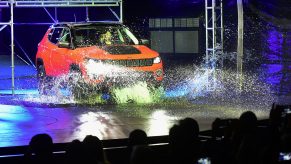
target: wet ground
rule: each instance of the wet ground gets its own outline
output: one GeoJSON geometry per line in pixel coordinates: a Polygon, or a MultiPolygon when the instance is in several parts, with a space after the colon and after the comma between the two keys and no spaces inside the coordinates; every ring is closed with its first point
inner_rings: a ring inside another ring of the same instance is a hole
{"type": "MultiPolygon", "coordinates": [[[[257,78],[252,76],[246,76],[243,89],[239,90],[235,79],[235,74],[225,71],[217,71],[216,81],[216,85],[209,85],[206,81],[207,77],[204,70],[189,65],[182,67],[178,66],[173,69],[168,70],[163,89],[156,92],[150,92],[145,83],[141,82],[136,85],[113,90],[115,102],[108,102],[100,99],[100,95],[93,95],[85,100],[75,100],[62,92],[58,95],[40,96],[35,86],[36,82],[35,77],[18,78],[18,82],[23,85],[24,89],[17,89],[15,96],[10,95],[11,91],[8,89],[1,89],[0,104],[0,147],[11,146],[24,145],[28,144],[32,136],[39,133],[46,133],[50,134],[56,143],[69,142],[74,139],[78,139],[82,140],[85,136],[90,134],[95,135],[102,139],[107,139],[126,138],[132,130],[139,128],[145,130],[149,136],[167,135],[169,128],[175,124],[178,120],[186,117],[190,117],[196,119],[200,126],[200,130],[207,130],[211,128],[212,121],[216,118],[238,118],[242,112],[249,110],[255,112],[259,119],[263,119],[267,118],[271,105],[275,100],[269,86],[259,82],[257,78]]],[[[2,82],[6,80],[8,84],[9,79],[2,79],[2,82]]]]}
{"type": "MultiPolygon", "coordinates": [[[[119,105],[109,105],[79,106],[71,104],[60,104],[52,106],[34,106],[33,104],[9,105],[0,105],[0,134],[1,138],[0,143],[0,147],[9,146],[24,145],[28,144],[32,136],[39,133],[46,133],[50,134],[56,143],[72,141],[74,139],[78,139],[82,140],[85,136],[90,134],[95,135],[103,139],[107,139],[126,138],[132,130],[139,128],[145,130],[149,136],[167,135],[170,127],[178,120],[182,118],[189,117],[195,118],[199,122],[200,130],[205,130],[210,129],[211,123],[216,117],[225,118],[237,118],[242,112],[248,109],[238,106],[237,107],[229,106],[206,105],[182,104],[168,102],[167,104],[153,105],[139,105],[135,104],[119,105]]],[[[252,109],[260,119],[266,118],[268,114],[268,109],[264,108],[257,109],[252,109]]]]}

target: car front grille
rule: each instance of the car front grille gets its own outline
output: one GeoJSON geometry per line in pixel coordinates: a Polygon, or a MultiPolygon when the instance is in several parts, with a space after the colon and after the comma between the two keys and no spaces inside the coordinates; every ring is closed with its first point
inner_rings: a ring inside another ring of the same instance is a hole
{"type": "Polygon", "coordinates": [[[103,62],[106,64],[117,65],[127,67],[137,67],[152,66],[153,64],[153,59],[132,59],[128,60],[104,60],[103,62]]]}

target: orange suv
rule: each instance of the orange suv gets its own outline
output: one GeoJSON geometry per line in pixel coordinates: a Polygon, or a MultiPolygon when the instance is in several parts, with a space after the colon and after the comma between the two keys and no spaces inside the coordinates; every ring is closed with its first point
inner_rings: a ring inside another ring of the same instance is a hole
{"type": "Polygon", "coordinates": [[[39,82],[39,90],[48,89],[47,84],[44,83],[52,83],[46,79],[50,79],[65,76],[74,73],[78,73],[80,76],[83,82],[92,86],[106,86],[120,82],[125,79],[131,83],[135,81],[145,81],[150,82],[150,84],[158,85],[162,82],[164,74],[162,61],[158,53],[147,47],[148,40],[138,40],[127,27],[119,23],[109,22],[95,22],[93,23],[77,23],[55,24],[50,27],[39,44],[36,58],[37,74],[39,82]]]}

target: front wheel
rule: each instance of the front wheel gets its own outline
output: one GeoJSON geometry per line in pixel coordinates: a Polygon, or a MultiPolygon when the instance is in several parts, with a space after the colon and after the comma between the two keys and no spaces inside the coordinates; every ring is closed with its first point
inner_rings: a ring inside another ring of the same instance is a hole
{"type": "Polygon", "coordinates": [[[164,97],[165,93],[165,88],[164,90],[163,83],[161,82],[153,82],[149,84],[148,85],[148,86],[151,96],[155,103],[157,102],[161,102],[159,101],[164,97]]]}
{"type": "Polygon", "coordinates": [[[47,95],[49,92],[51,88],[50,79],[46,74],[45,69],[43,65],[38,65],[37,70],[37,74],[38,86],[38,90],[40,95],[47,95]]]}
{"type": "Polygon", "coordinates": [[[89,91],[89,88],[83,80],[81,71],[77,69],[75,70],[71,70],[68,76],[68,88],[70,92],[70,96],[71,96],[75,99],[80,99],[85,98],[89,91]]]}

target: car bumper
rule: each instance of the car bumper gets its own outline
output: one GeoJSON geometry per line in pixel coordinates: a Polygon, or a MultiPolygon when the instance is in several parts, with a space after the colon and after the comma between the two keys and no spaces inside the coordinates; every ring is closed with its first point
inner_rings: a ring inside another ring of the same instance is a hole
{"type": "Polygon", "coordinates": [[[113,74],[115,73],[108,75],[104,75],[88,76],[88,74],[85,78],[85,82],[94,85],[128,85],[136,83],[141,81],[149,83],[157,84],[162,82],[164,74],[162,70],[158,70],[155,72],[139,72],[129,73],[123,74],[125,73],[117,74],[119,73],[113,74]]]}

